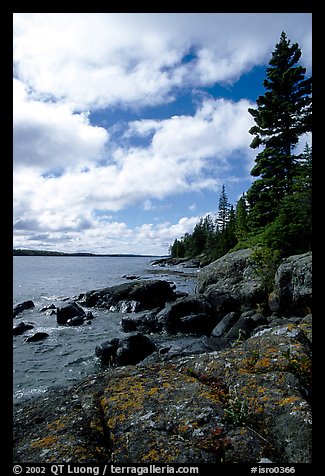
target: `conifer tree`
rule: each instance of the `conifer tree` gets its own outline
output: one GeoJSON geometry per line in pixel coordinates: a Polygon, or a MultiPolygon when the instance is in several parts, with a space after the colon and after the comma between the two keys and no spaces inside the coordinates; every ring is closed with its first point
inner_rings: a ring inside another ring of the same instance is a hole
{"type": "Polygon", "coordinates": [[[239,241],[243,240],[247,235],[248,231],[248,215],[247,210],[246,199],[244,193],[243,193],[241,197],[239,199],[236,206],[236,220],[235,233],[238,240],[239,241]]]}
{"type": "Polygon", "coordinates": [[[228,201],[228,198],[225,190],[225,186],[223,184],[219,200],[218,212],[217,223],[219,229],[222,233],[225,229],[229,218],[230,205],[228,201]]]}
{"type": "Polygon", "coordinates": [[[297,144],[301,135],[311,130],[311,78],[305,79],[305,68],[297,64],[301,56],[301,51],[297,43],[290,45],[290,41],[283,31],[279,42],[276,46],[266,71],[267,78],[263,83],[266,90],[265,94],[257,99],[257,109],[250,108],[249,112],[253,117],[256,124],[248,131],[255,136],[250,145],[253,149],[264,146],[263,150],[257,155],[251,175],[258,178],[247,192],[247,197],[250,207],[250,221],[253,228],[259,228],[273,221],[278,214],[278,205],[284,197],[292,192],[298,157],[293,154],[294,148],[297,144]]]}

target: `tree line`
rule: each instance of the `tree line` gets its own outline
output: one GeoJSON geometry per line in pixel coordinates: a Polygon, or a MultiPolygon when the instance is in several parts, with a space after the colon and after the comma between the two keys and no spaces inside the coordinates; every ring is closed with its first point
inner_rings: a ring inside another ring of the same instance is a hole
{"type": "Polygon", "coordinates": [[[231,250],[260,245],[270,253],[282,257],[297,253],[302,253],[311,249],[312,223],[312,148],[307,142],[302,153],[297,154],[296,147],[302,136],[312,130],[312,77],[305,78],[306,69],[299,64],[302,52],[297,43],[292,44],[283,31],[266,69],[266,79],[262,82],[266,93],[256,99],[257,109],[248,109],[256,124],[248,131],[254,137],[249,147],[262,150],[257,154],[251,175],[256,178],[247,192],[243,193],[235,205],[229,203],[225,187],[222,186],[217,213],[215,217],[209,214],[199,220],[192,233],[175,240],[169,249],[171,257],[186,257],[191,258],[201,256],[204,263],[217,259],[231,250]]]}

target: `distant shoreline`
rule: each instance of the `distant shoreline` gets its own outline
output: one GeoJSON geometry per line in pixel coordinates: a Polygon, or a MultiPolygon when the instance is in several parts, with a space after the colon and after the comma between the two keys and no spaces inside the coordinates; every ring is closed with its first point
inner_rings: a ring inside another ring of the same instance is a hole
{"type": "Polygon", "coordinates": [[[154,258],[160,255],[153,255],[131,254],[122,254],[124,253],[118,254],[119,253],[113,254],[100,254],[83,252],[69,253],[41,250],[33,250],[17,249],[13,249],[13,256],[44,256],[75,257],[143,257],[154,258]]]}

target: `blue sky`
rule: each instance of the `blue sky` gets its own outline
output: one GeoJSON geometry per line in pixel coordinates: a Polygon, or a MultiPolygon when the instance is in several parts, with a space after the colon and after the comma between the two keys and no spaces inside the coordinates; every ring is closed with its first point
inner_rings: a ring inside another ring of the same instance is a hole
{"type": "MultiPolygon", "coordinates": [[[[225,186],[230,203],[234,204],[253,182],[250,173],[257,152],[248,147],[253,137],[247,132],[254,123],[247,109],[256,106],[256,98],[262,94],[266,67],[283,30],[292,42],[298,42],[302,52],[301,62],[307,69],[307,76],[312,75],[312,13],[18,13],[13,14],[13,50],[14,58],[13,91],[14,183],[14,248],[43,249],[70,252],[166,254],[171,243],[193,229],[200,217],[217,211],[221,187],[225,186]]],[[[312,138],[305,135],[298,146],[302,149],[312,138]]]]}

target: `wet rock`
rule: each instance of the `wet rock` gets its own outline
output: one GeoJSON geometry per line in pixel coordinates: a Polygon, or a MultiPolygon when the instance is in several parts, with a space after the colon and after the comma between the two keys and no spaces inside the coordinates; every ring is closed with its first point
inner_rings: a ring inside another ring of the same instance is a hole
{"type": "Polygon", "coordinates": [[[34,328],[34,325],[28,323],[22,322],[21,321],[18,325],[13,328],[13,335],[16,336],[20,335],[27,331],[28,330],[30,330],[34,328]]]}
{"type": "Polygon", "coordinates": [[[75,316],[71,318],[70,318],[66,321],[66,325],[71,326],[79,326],[83,324],[84,324],[85,320],[85,316],[75,316]]]}
{"type": "Polygon", "coordinates": [[[16,316],[24,311],[35,307],[35,305],[32,300],[28,300],[14,306],[13,309],[13,317],[15,318],[16,316]]]}
{"type": "MultiPolygon", "coordinates": [[[[57,323],[60,325],[65,325],[74,318],[78,317],[79,318],[86,319],[86,315],[85,311],[76,303],[74,302],[70,302],[59,308],[57,310],[57,323]]],[[[81,319],[80,322],[82,324],[81,319]]]]}
{"type": "Polygon", "coordinates": [[[86,306],[91,307],[95,306],[110,309],[120,310],[120,306],[127,306],[127,303],[130,303],[130,309],[125,312],[138,312],[144,310],[159,308],[163,307],[167,301],[171,301],[175,299],[174,291],[167,281],[157,280],[150,281],[140,280],[135,282],[125,283],[115,286],[98,290],[91,291],[84,294],[79,301],[86,306]]]}
{"type": "Polygon", "coordinates": [[[138,333],[136,333],[120,339],[116,338],[106,341],[96,346],[95,351],[96,356],[98,357],[103,365],[116,365],[121,366],[138,364],[141,361],[156,350],[156,347],[149,337],[138,333]]]}
{"type": "Polygon", "coordinates": [[[102,343],[95,347],[95,354],[100,360],[103,365],[109,365],[113,364],[116,358],[116,354],[119,342],[119,338],[116,338],[109,340],[102,343]]]}
{"type": "Polygon", "coordinates": [[[133,313],[127,316],[122,318],[121,323],[121,327],[124,332],[133,332],[137,331],[143,333],[156,333],[161,332],[163,328],[162,323],[159,323],[157,316],[159,309],[156,309],[151,312],[133,313]]]}

